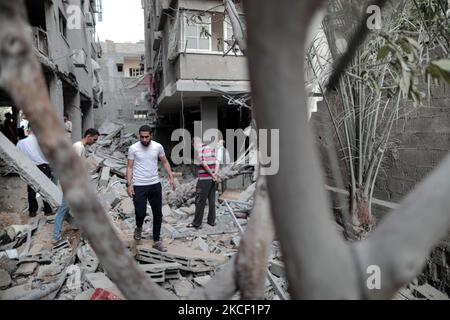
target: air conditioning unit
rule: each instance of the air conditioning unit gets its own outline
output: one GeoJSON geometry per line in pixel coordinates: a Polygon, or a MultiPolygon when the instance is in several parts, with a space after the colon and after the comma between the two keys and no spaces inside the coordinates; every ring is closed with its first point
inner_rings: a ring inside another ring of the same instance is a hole
{"type": "Polygon", "coordinates": [[[82,49],[73,49],[72,60],[75,67],[85,68],[86,66],[86,58],[87,56],[84,50],[82,49]]]}
{"type": "Polygon", "coordinates": [[[94,26],[94,18],[92,13],[90,12],[86,12],[85,15],[85,21],[86,25],[91,27],[94,26]]]}

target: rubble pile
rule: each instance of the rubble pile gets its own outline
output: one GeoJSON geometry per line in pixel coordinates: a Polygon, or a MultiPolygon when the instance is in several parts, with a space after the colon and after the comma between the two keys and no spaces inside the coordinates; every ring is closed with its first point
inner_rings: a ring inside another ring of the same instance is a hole
{"type": "MultiPolygon", "coordinates": [[[[161,169],[163,193],[163,219],[161,235],[169,251],[163,252],[153,249],[151,206],[147,207],[147,216],[144,221],[142,239],[137,242],[133,239],[135,224],[134,205],[126,190],[126,154],[129,146],[139,139],[134,133],[127,133],[125,126],[107,122],[99,129],[101,136],[97,144],[88,149],[88,168],[92,183],[116,233],[134,256],[143,273],[152,281],[183,299],[188,298],[193,289],[206,286],[210,279],[225,266],[226,262],[238,251],[241,235],[245,230],[253,206],[255,187],[255,182],[245,190],[239,192],[227,190],[216,201],[216,226],[210,226],[205,222],[200,230],[186,227],[192,221],[195,211],[195,170],[189,166],[180,166],[173,169],[177,187],[176,191],[172,191],[168,180],[161,169]]],[[[94,251],[87,240],[82,238],[79,230],[66,224],[63,228],[63,241],[54,246],[50,241],[55,217],[39,215],[30,219],[23,213],[0,213],[0,299],[113,300],[125,298],[102,267],[94,251]]],[[[278,241],[274,241],[270,252],[265,290],[265,300],[289,299],[284,265],[278,241]]],[[[443,294],[427,284],[404,287],[393,299],[448,299],[443,294]]],[[[223,179],[248,168],[244,166],[232,165],[222,175],[223,179]]],[[[6,165],[2,165],[2,173],[11,169],[6,165]]],[[[239,293],[232,298],[239,299],[239,293]]]]}
{"type": "MultiPolygon", "coordinates": [[[[204,286],[226,263],[238,251],[241,230],[245,229],[252,205],[255,183],[236,197],[228,198],[225,206],[226,193],[222,195],[216,206],[216,226],[210,226],[205,222],[202,229],[198,230],[186,227],[192,221],[195,210],[195,189],[197,181],[195,177],[195,169],[189,166],[173,167],[177,188],[173,192],[164,171],[160,169],[163,191],[163,219],[161,235],[167,247],[168,252],[161,252],[152,248],[152,221],[151,206],[147,207],[147,216],[144,221],[142,239],[139,243],[132,239],[135,226],[134,206],[132,199],[127,195],[126,184],[127,149],[139,138],[133,133],[127,133],[124,125],[107,122],[99,130],[101,136],[96,145],[87,148],[88,158],[87,163],[92,183],[98,193],[99,198],[117,234],[133,254],[140,268],[150,279],[183,299],[187,297],[193,288],[204,286]]],[[[82,238],[79,231],[70,228],[68,224],[64,224],[63,235],[64,241],[55,246],[50,241],[54,218],[39,215],[35,218],[28,218],[28,224],[20,224],[9,225],[0,230],[0,299],[42,299],[75,300],[124,299],[123,295],[110,279],[99,263],[98,258],[86,239],[82,238]]],[[[280,299],[279,290],[283,290],[286,298],[287,287],[281,269],[281,256],[278,244],[274,242],[271,259],[274,271],[272,275],[277,284],[267,280],[266,299],[280,299]]],[[[231,167],[226,174],[230,175],[231,167]]]]}

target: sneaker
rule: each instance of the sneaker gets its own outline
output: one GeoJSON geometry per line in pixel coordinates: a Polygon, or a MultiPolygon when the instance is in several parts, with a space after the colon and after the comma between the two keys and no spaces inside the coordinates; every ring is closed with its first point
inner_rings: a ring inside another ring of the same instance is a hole
{"type": "Polygon", "coordinates": [[[153,248],[162,252],[167,252],[167,248],[163,245],[162,241],[158,241],[153,244],[153,248]]]}
{"type": "Polygon", "coordinates": [[[134,233],[134,240],[141,240],[142,238],[142,228],[136,227],[134,233]]]}

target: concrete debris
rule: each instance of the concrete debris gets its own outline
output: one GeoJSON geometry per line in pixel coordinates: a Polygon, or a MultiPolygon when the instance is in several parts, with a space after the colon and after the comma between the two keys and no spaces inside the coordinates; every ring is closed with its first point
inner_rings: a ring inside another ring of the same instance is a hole
{"type": "Polygon", "coordinates": [[[49,264],[51,265],[41,266],[40,265],[37,276],[40,279],[45,279],[45,278],[54,276],[59,274],[63,271],[64,267],[63,265],[57,264],[49,264]]]}
{"type": "Polygon", "coordinates": [[[89,273],[92,273],[96,271],[99,265],[99,261],[94,251],[90,246],[90,245],[87,244],[80,247],[77,252],[77,256],[80,261],[80,268],[84,270],[89,273]]]}
{"type": "Polygon", "coordinates": [[[285,277],[285,269],[283,261],[273,260],[269,262],[269,271],[274,275],[278,277],[285,277]]]}
{"type": "Polygon", "coordinates": [[[84,291],[76,296],[74,299],[75,300],[90,300],[92,296],[95,291],[94,289],[87,289],[89,290],[84,291]]]}
{"type": "Polygon", "coordinates": [[[68,267],[66,271],[68,275],[66,285],[69,290],[73,290],[77,291],[81,290],[81,270],[79,266],[75,265],[72,265],[68,267]]]}
{"type": "Polygon", "coordinates": [[[209,252],[209,248],[208,245],[202,238],[198,237],[193,241],[192,246],[193,249],[200,250],[204,252],[209,252]]]}
{"type": "Polygon", "coordinates": [[[110,178],[110,174],[111,168],[109,167],[103,167],[100,178],[99,183],[99,187],[107,187],[110,178]]]}
{"type": "Polygon", "coordinates": [[[181,275],[180,271],[181,265],[178,263],[157,263],[153,264],[140,264],[139,266],[152,281],[160,283],[170,280],[175,280],[180,279],[181,275]]]}
{"type": "Polygon", "coordinates": [[[193,279],[195,283],[196,283],[201,286],[205,287],[207,283],[211,280],[211,276],[207,275],[206,276],[196,277],[193,279]]]}
{"type": "Polygon", "coordinates": [[[167,246],[168,252],[162,252],[143,245],[137,245],[138,253],[136,259],[143,262],[152,263],[173,262],[178,263],[181,265],[180,269],[193,272],[204,272],[213,270],[220,265],[226,263],[227,258],[220,255],[214,254],[192,249],[188,247],[179,245],[171,245],[167,246]]]}
{"type": "Polygon", "coordinates": [[[193,289],[194,287],[192,283],[188,280],[184,279],[184,280],[174,282],[173,285],[175,293],[178,297],[182,298],[186,298],[193,289]]]}
{"type": "Polygon", "coordinates": [[[114,287],[114,283],[103,273],[99,272],[100,273],[89,273],[85,275],[86,279],[91,286],[95,289],[100,288],[106,289],[109,288],[114,287]]]}
{"type": "Polygon", "coordinates": [[[0,158],[17,172],[26,183],[32,186],[34,190],[42,196],[48,203],[54,207],[56,207],[60,205],[62,198],[62,192],[48,177],[37,168],[29,158],[25,156],[0,132],[0,158]]]}
{"type": "Polygon", "coordinates": [[[0,258],[4,258],[3,257],[10,259],[18,259],[18,253],[16,249],[10,249],[12,250],[7,250],[0,252],[0,258]]]}
{"type": "Polygon", "coordinates": [[[10,286],[11,282],[11,277],[10,275],[6,270],[0,269],[0,290],[2,290],[6,289],[10,286]]]}
{"type": "Polygon", "coordinates": [[[35,269],[37,268],[38,264],[37,262],[27,262],[29,263],[24,263],[19,266],[15,273],[16,276],[28,276],[34,273],[35,269]]]}

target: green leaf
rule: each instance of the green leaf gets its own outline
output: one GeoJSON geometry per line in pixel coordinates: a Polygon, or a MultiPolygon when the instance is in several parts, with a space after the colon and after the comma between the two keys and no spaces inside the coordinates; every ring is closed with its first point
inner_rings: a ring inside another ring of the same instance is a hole
{"type": "Polygon", "coordinates": [[[377,56],[377,60],[381,60],[387,57],[387,56],[392,50],[390,46],[388,45],[384,45],[379,51],[377,56]]]}
{"type": "Polygon", "coordinates": [[[450,59],[439,59],[441,60],[432,61],[431,64],[436,66],[440,69],[447,72],[450,72],[450,59]]]}

